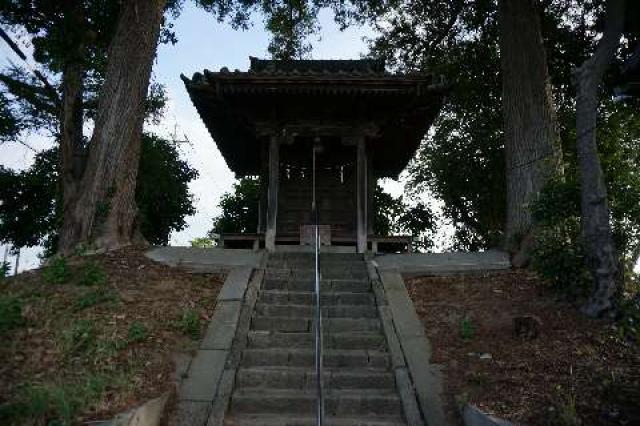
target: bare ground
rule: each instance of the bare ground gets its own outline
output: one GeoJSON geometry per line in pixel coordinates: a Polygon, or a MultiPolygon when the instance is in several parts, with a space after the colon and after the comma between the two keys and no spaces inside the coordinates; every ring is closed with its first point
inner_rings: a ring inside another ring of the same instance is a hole
{"type": "Polygon", "coordinates": [[[640,425],[640,344],[620,339],[612,323],[604,320],[593,320],[580,315],[574,307],[561,300],[534,276],[525,272],[504,272],[481,275],[415,278],[406,280],[407,288],[433,347],[432,362],[445,366],[445,388],[446,408],[451,424],[459,423],[459,407],[469,401],[488,412],[522,425],[640,425]],[[513,317],[525,314],[537,316],[542,322],[539,337],[532,339],[519,338],[514,332],[513,317]]]}

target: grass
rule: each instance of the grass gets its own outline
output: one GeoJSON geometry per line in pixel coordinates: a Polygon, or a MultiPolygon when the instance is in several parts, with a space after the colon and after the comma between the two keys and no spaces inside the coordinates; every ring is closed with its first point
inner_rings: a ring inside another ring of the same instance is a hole
{"type": "Polygon", "coordinates": [[[135,321],[129,326],[128,333],[128,337],[127,335],[128,342],[133,343],[144,341],[148,336],[149,332],[145,324],[139,321],[135,321]]]}
{"type": "Polygon", "coordinates": [[[82,424],[98,418],[108,418],[117,412],[122,412],[173,387],[169,374],[174,365],[169,352],[181,353],[191,349],[194,342],[184,336],[199,337],[202,325],[201,312],[209,312],[221,283],[218,276],[193,276],[149,261],[141,254],[124,252],[117,256],[96,255],[53,258],[42,269],[0,282],[0,360],[5,366],[0,373],[0,425],[52,425],[82,424]],[[185,282],[179,289],[165,284],[165,282],[185,282]]]}
{"type": "Polygon", "coordinates": [[[86,292],[82,294],[76,298],[73,304],[73,311],[78,312],[96,305],[107,302],[115,302],[117,299],[117,295],[114,293],[103,288],[99,288],[99,289],[86,292]]]}
{"type": "Polygon", "coordinates": [[[200,335],[200,321],[198,313],[194,309],[188,308],[183,311],[181,317],[177,320],[173,322],[173,326],[183,334],[189,336],[194,339],[198,339],[200,335]]]}
{"type": "Polygon", "coordinates": [[[103,268],[98,264],[94,262],[86,262],[83,266],[80,272],[80,276],[78,281],[78,285],[85,286],[90,286],[105,285],[107,282],[107,276],[103,268]]]}
{"type": "Polygon", "coordinates": [[[547,424],[551,426],[576,426],[581,424],[577,411],[576,397],[575,393],[570,390],[565,390],[560,385],[556,385],[555,392],[554,405],[548,413],[547,424]]]}
{"type": "Polygon", "coordinates": [[[22,315],[22,301],[16,297],[0,295],[0,336],[4,336],[11,331],[23,325],[25,321],[22,315]]]}
{"type": "Polygon", "coordinates": [[[460,336],[465,340],[469,340],[473,338],[475,334],[475,329],[469,317],[465,315],[462,319],[460,323],[460,336]]]}
{"type": "Polygon", "coordinates": [[[97,335],[95,326],[92,320],[75,320],[71,325],[71,327],[63,332],[63,347],[66,354],[73,355],[77,355],[90,352],[96,348],[97,340],[97,335]]]}
{"type": "Polygon", "coordinates": [[[43,383],[30,383],[21,387],[14,402],[0,406],[0,424],[12,425],[33,424],[59,425],[63,426],[75,424],[79,414],[89,409],[100,401],[108,387],[114,386],[124,382],[116,376],[96,375],[90,375],[73,382],[43,383]]]}
{"type": "Polygon", "coordinates": [[[71,273],[66,259],[60,256],[56,256],[51,261],[49,265],[44,268],[42,275],[43,280],[48,284],[57,285],[65,284],[69,281],[71,277],[71,273]]]}

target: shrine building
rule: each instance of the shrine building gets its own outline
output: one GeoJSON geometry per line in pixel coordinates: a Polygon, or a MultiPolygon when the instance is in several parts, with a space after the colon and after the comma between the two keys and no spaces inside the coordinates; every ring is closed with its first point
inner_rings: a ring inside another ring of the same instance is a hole
{"type": "Polygon", "coordinates": [[[223,68],[218,72],[195,73],[192,78],[182,77],[192,101],[229,167],[237,177],[256,176],[260,177],[259,222],[255,233],[222,236],[225,245],[249,241],[272,252],[280,245],[307,244],[311,239],[314,216],[312,211],[314,168],[315,161],[315,192],[322,244],[352,247],[356,252],[376,251],[379,243],[395,241],[393,236],[374,235],[374,195],[377,179],[387,177],[397,178],[414,154],[441,107],[448,86],[429,73],[393,74],[385,71],[384,62],[375,60],[263,60],[252,57],[248,72],[233,71],[223,68]]]}

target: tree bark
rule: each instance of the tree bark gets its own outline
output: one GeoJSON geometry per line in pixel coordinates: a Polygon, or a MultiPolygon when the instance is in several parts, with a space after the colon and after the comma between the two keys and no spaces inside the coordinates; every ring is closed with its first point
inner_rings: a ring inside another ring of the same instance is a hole
{"type": "Polygon", "coordinates": [[[63,31],[67,34],[68,44],[74,48],[66,54],[65,65],[63,69],[61,86],[62,90],[62,104],[60,112],[59,159],[60,176],[59,180],[63,220],[67,217],[73,206],[73,201],[77,195],[77,189],[84,169],[85,155],[85,146],[83,134],[84,114],[84,105],[83,101],[84,89],[84,69],[83,64],[85,57],[84,35],[81,30],[85,25],[85,12],[81,3],[73,0],[64,0],[63,31]]]}
{"type": "Polygon", "coordinates": [[[135,191],[144,114],[144,102],[148,88],[153,60],[157,46],[165,0],[130,0],[123,3],[116,31],[109,50],[105,81],[101,90],[93,134],[91,139],[87,161],[74,198],[69,203],[60,234],[60,251],[64,254],[70,253],[80,244],[90,245],[97,249],[112,249],[131,244],[134,239],[136,214],[135,191]]]}
{"type": "Polygon", "coordinates": [[[618,269],[618,260],[612,235],[606,187],[598,153],[596,139],[598,96],[604,73],[615,56],[624,25],[624,0],[608,0],[606,6],[606,21],[604,33],[597,46],[595,53],[575,71],[577,87],[576,112],[577,151],[580,175],[581,193],[581,226],[585,258],[594,278],[595,288],[589,300],[582,309],[585,314],[592,316],[598,316],[613,308],[617,287],[616,277],[618,269]]]}
{"type": "Polygon", "coordinates": [[[499,6],[501,67],[503,86],[503,111],[505,131],[506,178],[507,184],[507,208],[505,234],[505,248],[514,254],[513,259],[514,266],[525,266],[528,261],[528,249],[531,242],[532,222],[529,206],[548,180],[556,174],[562,172],[562,157],[558,134],[557,122],[548,72],[546,56],[541,34],[538,0],[500,0],[499,6]]]}
{"type": "Polygon", "coordinates": [[[60,180],[62,193],[63,217],[67,216],[66,212],[72,207],[84,166],[83,113],[83,94],[84,90],[83,69],[77,62],[66,66],[63,71],[62,84],[63,99],[62,101],[59,161],[60,167],[60,180]]]}

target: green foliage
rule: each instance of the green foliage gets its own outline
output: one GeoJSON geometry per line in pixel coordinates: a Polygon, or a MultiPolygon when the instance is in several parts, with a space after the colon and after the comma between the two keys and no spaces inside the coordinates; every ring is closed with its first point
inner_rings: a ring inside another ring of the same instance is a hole
{"type": "Polygon", "coordinates": [[[16,117],[11,104],[9,100],[5,94],[0,93],[0,142],[15,140],[20,131],[20,123],[18,118],[16,117]]]}
{"type": "Polygon", "coordinates": [[[579,203],[579,186],[574,180],[551,180],[543,190],[536,201],[531,207],[533,218],[538,227],[534,247],[531,258],[531,265],[534,271],[558,290],[562,291],[572,298],[587,296],[592,281],[584,259],[580,238],[579,203]]]}
{"type": "Polygon", "coordinates": [[[22,302],[19,298],[5,295],[0,295],[0,336],[4,336],[13,330],[23,325],[25,321],[22,315],[22,302]]]}
{"type": "Polygon", "coordinates": [[[44,269],[42,275],[43,280],[48,284],[59,285],[67,283],[71,277],[71,272],[68,265],[66,258],[61,256],[55,256],[50,262],[44,269]]]}
{"type": "Polygon", "coordinates": [[[472,250],[497,246],[501,237],[506,206],[504,157],[502,135],[501,87],[495,2],[429,1],[406,0],[397,2],[376,18],[375,25],[381,34],[371,42],[371,55],[385,59],[390,68],[402,71],[426,70],[442,76],[453,84],[447,100],[409,168],[409,194],[418,194],[428,191],[444,202],[443,212],[455,227],[454,248],[472,250]]]}
{"type": "Polygon", "coordinates": [[[78,415],[100,400],[113,380],[107,377],[98,375],[92,375],[73,383],[34,383],[25,385],[20,388],[15,402],[0,406],[0,423],[9,425],[28,424],[67,425],[76,424],[78,415]]]}
{"type": "Polygon", "coordinates": [[[247,177],[238,180],[234,185],[232,192],[225,193],[222,197],[219,206],[223,212],[218,217],[214,218],[212,230],[208,233],[210,238],[214,238],[214,234],[227,233],[256,232],[258,221],[258,211],[260,180],[257,178],[247,177]]]}
{"type": "Polygon", "coordinates": [[[106,290],[102,287],[95,290],[91,290],[77,297],[73,304],[74,311],[80,311],[97,305],[103,303],[116,301],[117,299],[116,295],[111,292],[106,290]]]}
{"type": "Polygon", "coordinates": [[[575,392],[572,390],[565,390],[559,384],[555,388],[555,394],[553,399],[554,403],[551,411],[547,412],[547,418],[545,424],[552,426],[577,426],[581,424],[577,411],[576,396],[575,392]]]}
{"type": "Polygon", "coordinates": [[[0,262],[0,281],[9,276],[10,272],[10,263],[8,262],[0,262]]]}
{"type": "Polygon", "coordinates": [[[192,247],[201,248],[210,248],[215,247],[216,243],[215,242],[212,238],[204,237],[200,238],[196,238],[190,242],[190,246],[192,247]]]}
{"type": "Polygon", "coordinates": [[[140,230],[147,241],[155,245],[164,245],[168,244],[171,232],[183,230],[186,225],[185,217],[195,213],[194,199],[188,188],[189,183],[198,177],[198,172],[185,161],[181,159],[176,143],[152,134],[145,134],[143,138],[136,191],[136,201],[139,208],[140,218],[140,230]]]}
{"type": "Polygon", "coordinates": [[[432,247],[433,243],[432,236],[435,231],[435,216],[429,207],[423,203],[419,202],[412,205],[406,203],[403,197],[395,198],[389,194],[383,191],[382,187],[377,185],[375,190],[374,197],[375,214],[374,221],[374,232],[379,235],[397,235],[408,234],[412,236],[414,240],[414,250],[423,250],[432,247]]]}
{"type": "Polygon", "coordinates": [[[129,327],[127,337],[128,341],[132,343],[141,342],[145,340],[148,336],[148,329],[145,324],[139,321],[134,321],[129,327]]]}
{"type": "Polygon", "coordinates": [[[95,262],[91,261],[86,261],[83,265],[80,271],[80,276],[77,282],[78,285],[85,286],[93,286],[97,285],[101,286],[106,284],[108,279],[107,275],[104,270],[102,266],[95,262]]]}
{"type": "Polygon", "coordinates": [[[619,305],[619,316],[616,328],[619,339],[640,342],[640,278],[636,274],[632,279],[626,282],[619,305]]]}
{"type": "Polygon", "coordinates": [[[199,338],[200,334],[200,319],[197,311],[188,307],[187,309],[184,309],[179,319],[172,322],[173,327],[175,328],[185,335],[190,337],[195,340],[199,338]]]}
{"type": "MultiPolygon", "coordinates": [[[[404,71],[428,71],[444,76],[452,85],[451,91],[409,170],[409,193],[428,191],[444,202],[443,213],[455,226],[454,248],[473,250],[492,247],[501,243],[506,207],[505,174],[501,90],[501,71],[498,40],[497,2],[485,0],[467,2],[463,0],[445,1],[400,0],[374,14],[373,23],[381,34],[371,41],[371,56],[385,58],[393,69],[404,71]]],[[[564,154],[575,165],[575,85],[573,71],[593,51],[595,39],[592,35],[600,29],[602,6],[598,1],[573,2],[569,8],[564,1],[545,2],[541,20],[564,154]]],[[[636,125],[630,125],[630,120],[618,121],[615,117],[624,106],[607,102],[600,111],[598,141],[602,150],[626,138],[636,125]]],[[[624,178],[611,168],[607,172],[611,177],[610,181],[626,184],[633,174],[629,174],[626,162],[621,171],[624,178]]],[[[612,93],[615,78],[607,77],[604,91],[607,97],[612,93]]],[[[620,50],[622,57],[633,44],[620,50]]]]}
{"type": "Polygon", "coordinates": [[[465,315],[460,322],[460,335],[462,339],[467,340],[472,339],[475,335],[475,328],[472,323],[470,318],[465,315]]]}
{"type": "MultiPolygon", "coordinates": [[[[140,228],[143,235],[150,243],[158,245],[167,245],[171,232],[181,230],[186,226],[185,217],[195,213],[194,201],[187,184],[197,177],[197,171],[182,160],[174,142],[154,135],[145,134],[142,143],[142,153],[139,168],[136,198],[140,214],[140,228]]],[[[61,219],[56,208],[58,165],[58,149],[54,148],[38,154],[32,167],[19,173],[0,167],[0,241],[18,247],[45,244],[49,253],[55,253],[55,246],[57,239],[57,226],[61,219]]],[[[98,219],[106,217],[109,208],[108,203],[101,203],[98,207],[96,213],[98,219]]]]}
{"type": "Polygon", "coordinates": [[[53,149],[36,155],[34,163],[29,169],[18,173],[0,166],[0,242],[17,247],[39,245],[44,238],[55,230],[57,218],[55,210],[56,185],[57,177],[57,153],[53,149]]]}
{"type": "Polygon", "coordinates": [[[63,332],[63,347],[66,353],[70,355],[80,355],[84,353],[87,353],[95,349],[97,342],[97,335],[94,323],[89,320],[77,320],[72,323],[70,327],[63,332]]]}
{"type": "MultiPolygon", "coordinates": [[[[620,262],[620,280],[623,286],[629,287],[637,278],[633,270],[640,255],[640,177],[636,168],[640,161],[640,119],[635,112],[632,105],[606,103],[600,113],[598,135],[599,150],[607,187],[613,233],[620,262]]],[[[538,232],[532,257],[532,266],[536,272],[557,288],[574,298],[586,295],[591,289],[593,282],[582,247],[580,229],[580,189],[576,168],[575,150],[567,150],[564,180],[554,180],[548,183],[531,207],[532,215],[538,227],[538,232]]],[[[628,305],[629,296],[621,295],[619,306],[628,305]]],[[[574,140],[570,130],[567,139],[574,140]]]]}

